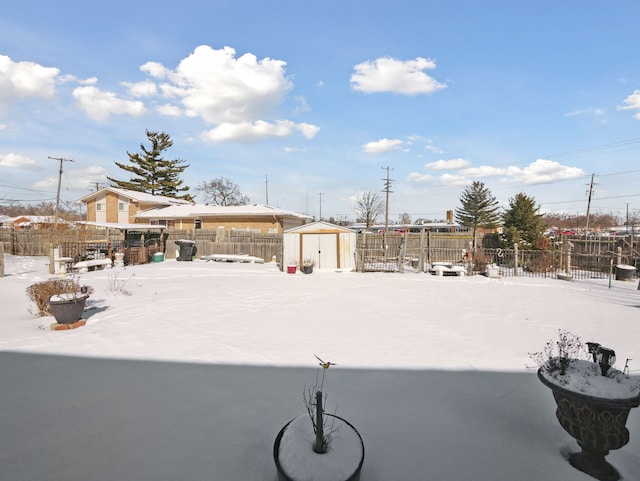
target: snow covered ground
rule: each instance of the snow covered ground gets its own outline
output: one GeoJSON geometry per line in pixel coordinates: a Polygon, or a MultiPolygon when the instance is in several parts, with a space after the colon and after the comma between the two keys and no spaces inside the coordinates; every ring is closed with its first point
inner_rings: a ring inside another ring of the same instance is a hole
{"type": "MultiPolygon", "coordinates": [[[[314,354],[338,364],[327,372],[325,383],[330,408],[359,428],[366,450],[362,481],[412,480],[490,481],[589,480],[588,476],[573,469],[560,455],[562,449],[578,450],[576,442],[558,425],[552,393],[537,380],[528,353],[540,350],[562,328],[616,350],[619,370],[630,357],[631,370],[640,370],[640,293],[635,282],[593,280],[569,282],[536,278],[439,277],[414,273],[358,273],[315,270],[312,275],[281,273],[273,263],[255,264],[171,261],[81,274],[80,281],[95,288],[85,312],[87,326],[69,331],[49,331],[53,318],[32,318],[25,290],[28,285],[48,278],[44,258],[5,256],[6,275],[0,282],[0,480],[275,480],[272,447],[277,432],[288,421],[304,412],[303,390],[314,382],[318,367],[314,354]]],[[[640,414],[636,408],[629,416],[630,444],[608,456],[626,480],[640,480],[640,414]]]]}

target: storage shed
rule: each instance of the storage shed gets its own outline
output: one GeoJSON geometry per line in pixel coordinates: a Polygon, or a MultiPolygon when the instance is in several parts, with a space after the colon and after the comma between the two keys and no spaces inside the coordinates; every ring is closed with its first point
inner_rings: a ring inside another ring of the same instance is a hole
{"type": "Polygon", "coordinates": [[[287,230],[283,233],[283,265],[294,264],[301,266],[305,260],[313,260],[316,269],[355,269],[356,231],[323,221],[318,221],[287,230]]]}

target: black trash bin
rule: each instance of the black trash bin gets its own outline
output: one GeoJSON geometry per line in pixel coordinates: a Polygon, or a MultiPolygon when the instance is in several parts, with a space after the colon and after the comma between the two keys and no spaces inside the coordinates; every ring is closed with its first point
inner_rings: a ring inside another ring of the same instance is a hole
{"type": "Polygon", "coordinates": [[[197,249],[195,241],[189,240],[176,240],[175,244],[179,246],[179,253],[176,259],[178,261],[192,261],[196,253],[197,249]]]}

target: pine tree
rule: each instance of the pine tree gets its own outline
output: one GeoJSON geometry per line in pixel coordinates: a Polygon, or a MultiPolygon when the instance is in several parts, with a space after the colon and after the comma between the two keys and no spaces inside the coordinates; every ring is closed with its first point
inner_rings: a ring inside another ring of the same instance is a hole
{"type": "Polygon", "coordinates": [[[500,218],[498,202],[487,187],[482,182],[474,181],[471,185],[466,187],[460,196],[461,208],[455,210],[455,215],[456,221],[463,225],[472,229],[473,241],[473,248],[476,248],[476,237],[478,228],[494,228],[499,224],[500,218]]]}
{"type": "Polygon", "coordinates": [[[129,157],[129,164],[114,162],[118,167],[132,174],[130,181],[118,180],[110,177],[106,178],[112,182],[112,186],[156,195],[193,200],[187,192],[190,187],[182,186],[183,182],[180,178],[180,174],[190,165],[184,165],[185,160],[179,159],[167,160],[162,157],[163,153],[174,144],[169,135],[163,132],[154,132],[147,130],[146,135],[152,147],[148,149],[140,143],[141,153],[126,153],[129,157]]]}
{"type": "Polygon", "coordinates": [[[545,227],[545,224],[541,214],[536,213],[537,209],[534,198],[530,197],[523,193],[518,193],[515,197],[509,200],[509,207],[503,215],[504,229],[502,240],[505,247],[511,247],[514,243],[518,243],[522,248],[536,248],[538,239],[542,238],[545,227]]]}

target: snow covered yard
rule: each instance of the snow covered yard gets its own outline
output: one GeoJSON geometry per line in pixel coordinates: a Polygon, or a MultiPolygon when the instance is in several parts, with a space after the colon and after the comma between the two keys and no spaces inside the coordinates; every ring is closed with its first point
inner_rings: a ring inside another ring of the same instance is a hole
{"type": "MultiPolygon", "coordinates": [[[[312,275],[280,273],[274,265],[171,261],[82,274],[81,281],[94,287],[85,315],[87,326],[70,331],[45,330],[53,318],[34,319],[27,310],[26,286],[47,278],[44,258],[6,257],[6,277],[0,279],[0,421],[0,479],[101,480],[275,480],[271,449],[276,434],[287,421],[303,413],[302,392],[315,378],[315,354],[339,364],[328,371],[325,388],[329,395],[329,409],[353,423],[364,437],[366,451],[362,480],[582,480],[591,478],[573,469],[560,455],[560,448],[578,449],[556,420],[552,395],[525,366],[532,364],[528,353],[538,350],[562,328],[615,349],[620,370],[628,357],[632,369],[640,369],[640,294],[636,283],[598,280],[574,282],[531,278],[439,277],[423,274],[328,272],[315,270],[312,275]]],[[[640,415],[633,409],[628,421],[631,443],[607,457],[627,480],[640,480],[640,415]]]]}

